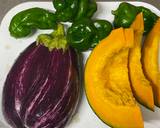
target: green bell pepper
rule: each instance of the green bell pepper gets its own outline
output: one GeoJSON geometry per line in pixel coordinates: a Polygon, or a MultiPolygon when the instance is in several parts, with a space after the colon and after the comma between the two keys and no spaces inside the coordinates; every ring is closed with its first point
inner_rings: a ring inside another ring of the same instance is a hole
{"type": "Polygon", "coordinates": [[[32,31],[34,29],[55,29],[57,26],[56,18],[55,14],[48,11],[44,9],[40,8],[32,8],[23,11],[17,14],[12,18],[9,28],[10,33],[13,37],[18,38],[25,37],[29,35],[32,31]]]}
{"type": "Polygon", "coordinates": [[[71,21],[73,17],[73,10],[69,7],[67,8],[63,9],[65,10],[60,11],[56,11],[56,13],[55,13],[58,21],[60,22],[64,22],[71,21]]]}
{"type": "Polygon", "coordinates": [[[78,0],[53,0],[53,4],[55,9],[56,9],[56,13],[55,13],[57,17],[57,20],[60,22],[64,22],[71,21],[69,22],[73,21],[73,16],[74,18],[76,14],[78,9],[78,0]]]}
{"type": "Polygon", "coordinates": [[[85,51],[96,46],[99,42],[101,40],[108,36],[112,29],[112,24],[105,20],[100,20],[92,21],[92,20],[88,18],[84,18],[80,20],[73,23],[71,27],[68,29],[67,34],[67,40],[70,45],[78,51],[80,52],[85,51]]]}
{"type": "Polygon", "coordinates": [[[114,24],[115,28],[122,27],[126,28],[130,27],[130,26],[136,17],[138,13],[142,12],[143,13],[144,25],[144,34],[146,34],[150,31],[157,20],[158,18],[159,17],[150,10],[142,6],[139,6],[137,7],[131,4],[124,2],[120,4],[117,10],[113,11],[112,10],[112,14],[115,16],[114,20],[114,24]]]}
{"type": "Polygon", "coordinates": [[[95,0],[79,0],[79,6],[77,14],[74,19],[76,22],[76,20],[80,20],[82,18],[91,18],[93,15],[97,10],[97,4],[95,0]]]}
{"type": "Polygon", "coordinates": [[[83,18],[91,18],[96,11],[97,9],[97,5],[95,0],[53,0],[53,4],[55,9],[56,9],[57,20],[61,22],[65,22],[70,21],[68,22],[73,22],[77,20],[79,20],[83,18]]]}
{"type": "Polygon", "coordinates": [[[53,2],[54,8],[58,11],[59,11],[65,8],[66,7],[66,3],[65,0],[54,0],[53,2]]]}
{"type": "Polygon", "coordinates": [[[95,28],[96,27],[98,31],[98,35],[100,40],[104,39],[105,37],[109,35],[112,30],[112,25],[109,21],[105,20],[95,20],[94,23],[95,28]]]}
{"type": "Polygon", "coordinates": [[[73,23],[71,27],[68,29],[67,34],[67,40],[70,45],[74,48],[78,50],[77,51],[81,52],[82,51],[88,50],[91,46],[92,38],[96,35],[95,31],[96,33],[96,29],[93,24],[91,20],[90,19],[86,19],[86,18],[73,23]]]}
{"type": "Polygon", "coordinates": [[[111,23],[109,21],[105,20],[95,20],[94,22],[94,26],[95,26],[97,30],[97,34],[96,35],[93,39],[93,41],[91,47],[95,47],[99,42],[100,41],[109,35],[113,28],[111,23]]]}
{"type": "Polygon", "coordinates": [[[78,11],[75,18],[74,19],[74,20],[78,20],[86,16],[87,11],[89,3],[89,0],[79,0],[79,4],[78,11]]]}
{"type": "Polygon", "coordinates": [[[113,11],[112,12],[113,15],[115,16],[114,21],[113,23],[115,28],[122,27],[126,28],[130,27],[130,26],[134,20],[137,14],[138,14],[138,10],[137,10],[136,6],[130,4],[125,2],[124,2],[120,4],[117,10],[113,11]]]}
{"type": "Polygon", "coordinates": [[[92,0],[94,1],[90,3],[87,11],[86,17],[91,18],[97,10],[97,4],[95,0],[92,0]]]}

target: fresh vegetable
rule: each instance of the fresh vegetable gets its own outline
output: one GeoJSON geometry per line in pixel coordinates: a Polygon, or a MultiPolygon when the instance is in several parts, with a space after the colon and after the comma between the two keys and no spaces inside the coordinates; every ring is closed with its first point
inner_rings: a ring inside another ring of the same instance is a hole
{"type": "Polygon", "coordinates": [[[134,47],[129,50],[129,72],[130,80],[133,92],[134,95],[137,101],[148,108],[152,110],[154,110],[154,101],[152,89],[150,81],[145,77],[142,67],[141,60],[141,45],[143,35],[144,27],[143,14],[141,13],[137,15],[136,18],[130,27],[134,29],[134,47]]]}
{"type": "Polygon", "coordinates": [[[95,0],[53,0],[53,4],[55,9],[56,9],[57,20],[61,22],[61,21],[63,22],[67,22],[67,21],[71,22],[81,20],[83,18],[91,18],[97,10],[97,5],[95,0]]]}
{"type": "Polygon", "coordinates": [[[95,47],[100,41],[109,35],[112,30],[112,25],[109,21],[105,20],[95,20],[94,23],[95,28],[96,26],[97,32],[97,36],[95,36],[92,42],[92,43],[91,47],[95,47]]]}
{"type": "Polygon", "coordinates": [[[79,0],[78,12],[77,13],[74,19],[74,21],[79,20],[81,20],[83,18],[91,18],[97,10],[97,5],[96,0],[79,0]]]}
{"type": "Polygon", "coordinates": [[[93,23],[90,19],[86,19],[86,18],[73,23],[71,27],[68,29],[67,36],[68,43],[74,48],[75,48],[79,51],[83,51],[87,50],[91,47],[91,43],[93,38],[96,34],[96,29],[93,24],[93,23]]]}
{"type": "Polygon", "coordinates": [[[84,18],[87,13],[88,6],[89,4],[89,0],[79,0],[79,5],[77,14],[75,18],[75,20],[81,20],[79,19],[84,18]]]}
{"type": "Polygon", "coordinates": [[[158,19],[158,16],[150,10],[142,6],[141,6],[137,7],[137,8],[139,12],[143,12],[144,22],[145,29],[144,30],[145,35],[146,34],[151,30],[158,19]]]}
{"type": "Polygon", "coordinates": [[[40,8],[32,8],[23,11],[17,14],[12,18],[9,28],[10,33],[13,37],[18,38],[24,37],[27,36],[33,32],[33,30],[38,29],[56,29],[57,26],[55,14],[52,13],[44,9],[40,8]]]}
{"type": "Polygon", "coordinates": [[[56,31],[50,35],[40,35],[38,39],[39,42],[34,42],[23,52],[21,54],[11,69],[6,79],[3,91],[3,112],[8,123],[14,128],[45,128],[43,127],[52,128],[63,128],[67,122],[72,116],[76,108],[78,102],[80,89],[78,76],[77,61],[77,55],[75,51],[67,45],[66,40],[64,36],[64,31],[62,26],[60,25],[56,31]],[[47,39],[43,38],[46,36],[47,39]],[[62,43],[63,41],[63,47],[62,43]]]}
{"type": "Polygon", "coordinates": [[[95,28],[96,27],[98,31],[98,35],[100,40],[104,39],[105,37],[109,35],[109,34],[112,30],[112,24],[106,20],[95,20],[94,23],[95,28]]]}
{"type": "Polygon", "coordinates": [[[160,107],[160,76],[158,60],[159,47],[160,39],[160,18],[159,18],[154,26],[150,32],[147,36],[144,42],[143,48],[142,51],[142,65],[146,76],[151,82],[152,87],[153,89],[155,105],[158,105],[156,106],[160,107]]]}
{"type": "Polygon", "coordinates": [[[133,29],[130,28],[128,29],[119,28],[112,31],[110,35],[106,38],[101,41],[93,50],[88,59],[87,63],[85,67],[85,89],[89,104],[93,110],[98,116],[101,120],[112,127],[117,128],[143,128],[143,121],[140,109],[134,98],[130,85],[128,73],[128,58],[129,48],[133,47],[134,41],[134,36],[133,29]]]}
{"type": "Polygon", "coordinates": [[[142,12],[144,17],[143,16],[144,22],[144,34],[147,34],[152,28],[158,18],[159,17],[150,10],[142,6],[137,6],[137,7],[131,4],[124,2],[122,2],[119,6],[117,10],[113,11],[112,10],[112,14],[115,16],[114,20],[114,24],[115,28],[121,27],[125,27],[126,28],[130,27],[130,26],[136,17],[137,14],[141,12],[142,12]]]}
{"type": "Polygon", "coordinates": [[[133,5],[125,2],[122,2],[119,6],[117,10],[113,11],[112,12],[113,15],[115,16],[113,24],[114,24],[115,28],[122,27],[126,28],[130,27],[130,26],[134,20],[137,14],[138,14],[138,10],[137,10],[136,6],[133,5]]]}
{"type": "Polygon", "coordinates": [[[99,42],[101,40],[107,36],[108,36],[112,29],[112,24],[105,20],[99,20],[91,21],[93,20],[86,18],[84,18],[80,20],[73,23],[71,27],[68,30],[67,35],[67,39],[70,45],[75,48],[79,51],[85,51],[96,46],[99,42]]]}
{"type": "MultiPolygon", "coordinates": [[[[67,0],[69,1],[64,1],[64,7],[65,8],[56,10],[56,14],[57,18],[58,21],[67,22],[68,21],[72,21],[74,17],[77,13],[78,9],[78,0],[67,0]]],[[[56,3],[56,1],[53,0],[54,8],[56,3]]]]}
{"type": "Polygon", "coordinates": [[[66,4],[65,0],[54,0],[53,2],[54,8],[58,11],[60,11],[64,9],[66,5],[66,4]]]}
{"type": "Polygon", "coordinates": [[[89,6],[87,12],[86,17],[91,18],[97,10],[97,5],[96,0],[93,0],[93,2],[89,3],[89,6]]]}

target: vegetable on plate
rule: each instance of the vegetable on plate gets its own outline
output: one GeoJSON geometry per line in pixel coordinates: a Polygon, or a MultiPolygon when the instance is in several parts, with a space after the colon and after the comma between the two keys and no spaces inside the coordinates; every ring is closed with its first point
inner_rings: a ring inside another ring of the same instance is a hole
{"type": "Polygon", "coordinates": [[[98,117],[105,123],[112,127],[117,128],[143,128],[144,126],[141,112],[139,107],[132,93],[128,73],[128,60],[129,48],[132,48],[134,44],[134,36],[133,29],[129,28],[130,29],[117,28],[119,29],[112,30],[111,34],[100,42],[93,50],[88,59],[85,68],[85,90],[88,101],[91,107],[98,117]]]}
{"type": "Polygon", "coordinates": [[[112,25],[109,21],[105,20],[98,19],[93,21],[95,28],[96,26],[97,31],[95,32],[97,32],[95,37],[93,38],[91,46],[92,47],[94,48],[100,41],[109,35],[113,28],[112,29],[112,25]]]}
{"type": "Polygon", "coordinates": [[[135,19],[137,14],[141,12],[143,13],[144,27],[144,34],[146,34],[151,30],[158,18],[158,16],[150,10],[148,8],[141,6],[135,6],[129,3],[123,2],[122,2],[117,9],[117,10],[112,11],[112,15],[113,14],[115,18],[114,19],[114,24],[115,28],[122,27],[126,28],[130,27],[130,26],[135,19]]]}
{"type": "Polygon", "coordinates": [[[92,40],[93,38],[96,34],[96,29],[93,23],[90,19],[86,18],[84,18],[78,21],[73,23],[71,27],[67,30],[67,39],[69,44],[74,48],[81,52],[82,51],[88,50],[91,46],[92,40]]]}
{"type": "Polygon", "coordinates": [[[108,36],[112,29],[112,24],[106,20],[91,20],[91,18],[96,11],[97,9],[97,4],[95,0],[78,0],[80,1],[74,0],[54,0],[53,3],[54,7],[57,11],[54,13],[52,13],[44,9],[40,8],[31,8],[18,13],[12,19],[9,28],[10,33],[12,37],[19,38],[25,37],[27,36],[37,29],[56,29],[57,25],[58,22],[62,22],[73,21],[73,23],[69,29],[68,30],[67,37],[68,41],[73,48],[77,49],[77,51],[85,51],[91,48],[94,48],[99,42],[101,40],[107,36],[108,36]]]}
{"type": "Polygon", "coordinates": [[[56,10],[55,15],[56,13],[57,19],[58,21],[63,22],[72,22],[80,20],[83,18],[91,18],[97,10],[97,4],[95,0],[53,0],[53,3],[54,7],[56,10]]]}
{"type": "Polygon", "coordinates": [[[143,14],[142,12],[138,14],[130,27],[131,28],[133,28],[134,32],[134,45],[129,51],[129,58],[128,56],[129,61],[128,65],[129,71],[129,75],[132,89],[134,96],[139,103],[140,103],[151,110],[154,111],[154,101],[152,88],[151,83],[146,77],[143,70],[141,60],[142,56],[141,52],[143,32],[144,32],[144,27],[143,14]]]}
{"type": "Polygon", "coordinates": [[[101,40],[110,34],[110,33],[112,29],[112,24],[109,22],[105,20],[96,20],[94,21],[88,18],[84,18],[78,21],[75,21],[69,29],[68,28],[67,35],[67,39],[70,45],[78,51],[83,52],[81,51],[85,51],[96,46],[99,42],[101,40]]]}
{"type": "Polygon", "coordinates": [[[130,4],[125,2],[122,2],[117,9],[118,10],[112,10],[112,14],[114,15],[114,21],[113,23],[115,28],[121,27],[128,28],[129,28],[132,23],[133,22],[135,18],[138,13],[138,9],[137,11],[136,6],[130,4]]]}
{"type": "Polygon", "coordinates": [[[9,30],[11,35],[16,38],[20,38],[25,37],[32,33],[34,29],[56,29],[57,25],[56,17],[54,13],[52,13],[47,10],[40,8],[32,8],[20,12],[13,17],[10,23],[9,30]]]}
{"type": "Polygon", "coordinates": [[[93,16],[97,10],[97,4],[95,0],[53,0],[52,3],[55,9],[55,13],[49,11],[41,8],[31,8],[18,13],[12,19],[9,27],[10,35],[16,38],[21,38],[27,36],[37,29],[54,29],[53,33],[39,35],[36,41],[27,47],[20,55],[15,62],[8,74],[4,85],[2,97],[2,103],[3,113],[8,123],[14,128],[64,128],[71,119],[77,108],[80,96],[80,84],[78,64],[78,52],[83,52],[88,50],[94,48],[88,58],[85,68],[84,76],[85,90],[88,102],[95,114],[105,123],[112,127],[121,128],[144,128],[144,124],[141,111],[137,101],[154,112],[154,104],[160,107],[160,74],[158,68],[158,54],[160,38],[160,18],[148,8],[141,6],[136,6],[122,1],[116,11],[111,11],[114,16],[113,24],[116,29],[113,29],[112,24],[108,21],[104,19],[94,19],[93,16]],[[67,30],[67,35],[64,34],[64,26],[58,22],[70,22],[72,23],[67,30]],[[141,46],[143,34],[147,34],[143,47],[141,46]]]}
{"type": "Polygon", "coordinates": [[[150,10],[149,9],[142,6],[138,6],[138,8],[137,6],[138,12],[142,12],[143,13],[144,25],[145,26],[144,33],[147,34],[148,34],[149,31],[150,33],[150,29],[151,30],[158,19],[159,17],[154,13],[150,10]]]}
{"type": "Polygon", "coordinates": [[[142,64],[144,71],[144,72],[146,76],[151,82],[152,88],[153,88],[154,100],[156,106],[160,107],[160,75],[159,66],[158,57],[159,53],[160,35],[160,18],[159,18],[154,26],[150,32],[146,37],[142,50],[142,64]]]}
{"type": "Polygon", "coordinates": [[[75,20],[81,20],[81,18],[84,18],[87,13],[88,6],[89,4],[89,0],[79,0],[79,2],[78,11],[75,17],[75,20]]]}
{"type": "Polygon", "coordinates": [[[66,124],[70,119],[73,115],[76,109],[78,102],[80,92],[79,77],[77,63],[77,55],[74,49],[68,46],[62,25],[58,25],[58,29],[51,34],[43,35],[45,34],[39,36],[37,42],[33,43],[22,52],[11,69],[6,79],[3,91],[3,112],[6,119],[10,125],[14,128],[45,128],[43,127],[52,128],[64,128],[66,124]]]}
{"type": "Polygon", "coordinates": [[[56,10],[56,11],[55,13],[58,21],[63,22],[72,21],[76,14],[77,14],[78,8],[78,0],[66,0],[68,1],[64,0],[53,0],[53,4],[56,10]]]}
{"type": "MultiPolygon", "coordinates": [[[[97,10],[97,5],[96,0],[92,0],[94,2],[89,3],[89,8],[88,6],[86,17],[91,18],[92,18],[92,17],[97,10]]],[[[91,0],[90,0],[90,1],[91,1],[91,0]]]]}

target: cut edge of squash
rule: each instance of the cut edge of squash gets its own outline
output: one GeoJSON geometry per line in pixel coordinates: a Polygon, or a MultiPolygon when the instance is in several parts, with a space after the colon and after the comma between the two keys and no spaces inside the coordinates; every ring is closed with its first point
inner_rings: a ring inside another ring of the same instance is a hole
{"type": "Polygon", "coordinates": [[[141,59],[141,46],[142,38],[144,30],[144,24],[143,17],[143,13],[139,13],[136,17],[136,18],[130,27],[134,29],[135,38],[134,43],[134,47],[130,49],[129,56],[129,73],[132,90],[135,97],[138,102],[153,111],[154,111],[154,101],[152,87],[150,82],[145,76],[142,68],[141,59]]]}
{"type": "Polygon", "coordinates": [[[158,63],[158,54],[160,39],[160,17],[155,24],[152,29],[148,34],[144,42],[144,44],[142,50],[142,63],[144,71],[144,72],[146,76],[151,82],[152,88],[153,88],[154,100],[156,106],[159,107],[160,107],[160,73],[158,63]]]}
{"type": "Polygon", "coordinates": [[[102,121],[110,126],[120,128],[124,128],[128,127],[132,128],[131,125],[131,124],[136,125],[132,127],[135,128],[135,127],[139,128],[143,128],[144,127],[143,120],[140,110],[140,109],[137,103],[134,104],[136,105],[131,107],[129,106],[122,107],[122,106],[118,109],[117,110],[117,106],[112,106],[110,103],[105,105],[99,105],[101,104],[101,100],[99,99],[98,101],[97,97],[98,93],[97,91],[95,95],[94,85],[93,87],[94,79],[94,73],[95,69],[92,69],[91,66],[92,65],[96,67],[95,60],[101,64],[101,63],[100,59],[97,60],[98,57],[103,58],[105,55],[104,51],[111,52],[111,51],[107,48],[112,47],[114,51],[113,55],[122,49],[124,49],[132,47],[134,43],[134,38],[133,29],[128,29],[118,28],[120,29],[113,30],[109,36],[101,41],[95,48],[90,55],[89,59],[87,61],[85,71],[85,90],[88,101],[92,109],[95,113],[102,121]],[[112,119],[113,118],[112,109],[118,118],[112,119]],[[115,43],[111,43],[109,40],[113,39],[111,40],[115,40],[119,41],[115,43]],[[124,115],[126,120],[121,119],[123,114],[124,115]],[[114,46],[118,44],[115,44],[119,42],[118,46],[114,46]],[[110,106],[109,107],[107,110],[106,106],[110,106]],[[117,39],[119,38],[116,36],[120,36],[121,38],[117,39]],[[118,35],[116,33],[116,32],[120,34],[118,35]],[[111,113],[110,115],[107,113],[111,113]],[[122,112],[122,113],[120,112],[121,110],[122,112]],[[127,36],[130,35],[132,36],[127,36]],[[94,62],[93,64],[91,63],[94,62]]]}

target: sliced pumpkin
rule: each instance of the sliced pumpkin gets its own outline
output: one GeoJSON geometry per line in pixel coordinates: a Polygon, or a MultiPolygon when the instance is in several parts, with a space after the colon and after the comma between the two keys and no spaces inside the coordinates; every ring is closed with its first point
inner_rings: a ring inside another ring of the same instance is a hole
{"type": "Polygon", "coordinates": [[[142,59],[143,67],[146,77],[152,82],[151,86],[152,84],[154,95],[154,101],[156,105],[160,107],[160,73],[158,63],[158,55],[160,39],[160,19],[158,19],[158,20],[151,31],[147,36],[144,42],[144,44],[142,52],[142,59]]]}
{"type": "Polygon", "coordinates": [[[143,128],[143,122],[141,113],[136,101],[132,93],[129,80],[128,73],[128,58],[129,48],[133,46],[134,40],[134,36],[133,29],[126,29],[120,28],[112,31],[110,35],[99,43],[92,52],[89,57],[87,63],[85,67],[85,88],[88,101],[91,107],[101,120],[110,126],[117,128],[143,128]]]}
{"type": "Polygon", "coordinates": [[[144,26],[143,15],[141,12],[140,14],[138,14],[134,22],[132,23],[131,28],[135,29],[134,30],[134,47],[129,50],[129,73],[132,89],[134,95],[137,101],[148,108],[152,110],[154,110],[154,100],[153,95],[152,88],[150,84],[150,82],[145,76],[143,72],[141,61],[141,44],[144,30],[144,26]]]}

